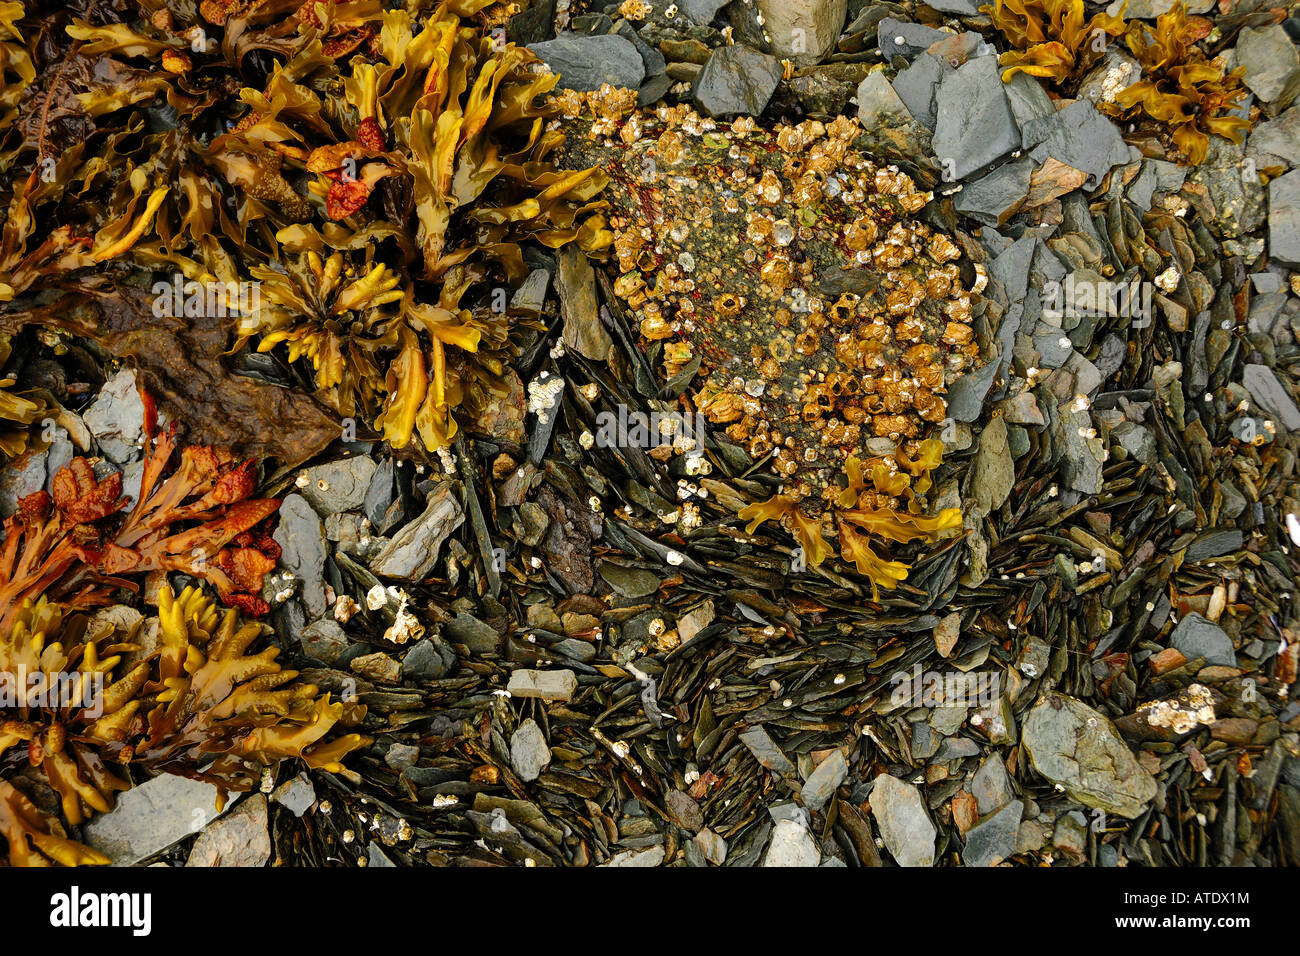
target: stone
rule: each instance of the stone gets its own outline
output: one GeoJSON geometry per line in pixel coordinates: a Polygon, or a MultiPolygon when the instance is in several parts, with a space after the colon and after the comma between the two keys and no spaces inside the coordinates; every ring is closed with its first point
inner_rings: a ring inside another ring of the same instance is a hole
{"type": "Polygon", "coordinates": [[[4,467],[0,472],[0,518],[6,518],[17,512],[22,498],[45,489],[47,478],[47,464],[48,451],[38,451],[32,450],[4,463],[4,467]]]}
{"type": "Polygon", "coordinates": [[[1032,120],[1050,116],[1056,112],[1056,108],[1044,87],[1039,81],[1025,73],[1017,73],[1004,87],[1014,119],[1022,134],[1022,147],[1028,145],[1024,140],[1024,131],[1028,123],[1032,120]]]}
{"type": "Polygon", "coordinates": [[[827,71],[819,68],[806,74],[794,77],[789,82],[789,87],[807,113],[831,118],[847,111],[848,105],[856,90],[856,83],[836,78],[827,71]]]}
{"type": "Polygon", "coordinates": [[[384,652],[375,652],[356,657],[349,661],[348,665],[351,670],[369,680],[376,682],[395,684],[401,681],[401,663],[384,652]]]}
{"type": "Polygon", "coordinates": [[[528,48],[547,64],[553,72],[560,74],[559,88],[583,91],[598,90],[605,82],[615,87],[635,89],[639,88],[645,76],[645,67],[636,46],[623,37],[615,35],[586,36],[575,34],[564,34],[552,40],[529,44],[528,48]]]}
{"type": "Polygon", "coordinates": [[[1086,849],[1088,824],[1084,814],[1076,810],[1065,813],[1057,819],[1052,838],[1053,845],[1064,852],[1076,856],[1081,856],[1086,849]]]}
{"type": "Polygon", "coordinates": [[[313,622],[303,629],[300,637],[303,653],[326,664],[335,664],[343,654],[353,646],[352,642],[338,623],[331,618],[323,618],[313,622]]]}
{"type": "Polygon", "coordinates": [[[517,775],[525,782],[531,782],[537,779],[551,762],[551,751],[540,728],[534,720],[530,718],[522,722],[511,736],[510,745],[511,765],[517,775]]]}
{"type": "Polygon", "coordinates": [[[925,128],[916,121],[882,71],[877,70],[867,75],[859,84],[856,93],[858,114],[871,148],[886,151],[892,150],[904,155],[915,155],[929,150],[929,135],[925,128]]]}
{"type": "Polygon", "coordinates": [[[1127,421],[1121,423],[1112,430],[1111,435],[1127,453],[1145,465],[1154,466],[1157,456],[1157,447],[1154,435],[1149,428],[1127,421]]]}
{"type": "Polygon", "coordinates": [[[325,594],[324,572],[327,549],[323,523],[306,498],[296,493],[287,495],[278,509],[279,522],[272,539],[282,548],[278,566],[294,574],[300,583],[299,593],[309,615],[313,619],[323,617],[328,609],[325,594]]]}
{"type": "Polygon", "coordinates": [[[681,828],[693,832],[703,830],[704,820],[703,814],[697,802],[688,794],[680,790],[671,790],[664,796],[664,808],[669,817],[681,828]]]}
{"type": "Polygon", "coordinates": [[[997,56],[982,56],[971,60],[942,79],[937,95],[937,108],[933,144],[933,152],[948,178],[963,179],[999,160],[1021,146],[1021,133],[1015,121],[1001,78],[997,56]]]}
{"type": "Polygon", "coordinates": [[[993,753],[985,759],[973,777],[970,786],[970,791],[976,800],[979,814],[984,817],[1009,804],[1015,798],[1011,783],[1002,757],[993,753]]]}
{"type": "Polygon", "coordinates": [[[972,465],[971,493],[973,501],[986,514],[1000,507],[1007,499],[1015,480],[1014,465],[1008,446],[1006,425],[1002,418],[992,418],[981,434],[979,449],[972,465]]]}
{"type": "Polygon", "coordinates": [[[186,862],[186,867],[263,867],[271,857],[271,844],[268,826],[268,811],[266,795],[257,792],[244,800],[229,814],[210,823],[194,842],[186,862]]]}
{"type": "Polygon", "coordinates": [[[877,32],[877,41],[882,56],[887,63],[896,56],[903,56],[909,60],[928,49],[932,44],[950,38],[953,34],[915,23],[901,21],[888,17],[879,21],[877,32]]]}
{"type": "Polygon", "coordinates": [[[695,83],[692,95],[699,108],[708,115],[714,117],[733,116],[738,114],[757,115],[763,111],[782,78],[782,68],[777,58],[738,43],[715,49],[695,83]]]}
{"type": "Polygon", "coordinates": [[[316,794],[310,778],[304,773],[300,773],[279,786],[272,792],[271,799],[291,812],[297,817],[301,817],[316,803],[316,794]]]}
{"type": "MultiPolygon", "coordinates": [[[[197,832],[220,815],[216,809],[219,794],[214,784],[169,774],[161,774],[117,796],[113,811],[93,817],[84,827],[85,844],[108,856],[116,866],[131,866],[158,854],[197,832]]],[[[233,806],[232,800],[227,800],[226,811],[233,806]]]]}
{"type": "Polygon", "coordinates": [[[585,255],[574,244],[568,244],[557,254],[557,289],[560,297],[561,313],[564,320],[563,339],[565,346],[594,361],[603,362],[607,360],[613,347],[613,340],[600,318],[596,290],[596,282],[593,267],[585,255]]]}
{"type": "MultiPolygon", "coordinates": [[[[1107,8],[1107,13],[1113,16],[1118,16],[1122,10],[1125,19],[1155,19],[1179,4],[1180,0],[1115,0],[1107,8]]],[[[1189,0],[1185,4],[1188,14],[1202,14],[1208,12],[1214,5],[1214,0],[1189,0]]]]}
{"type": "Polygon", "coordinates": [[[1273,119],[1257,125],[1250,134],[1247,143],[1247,155],[1256,158],[1257,167],[1270,166],[1278,159],[1290,167],[1300,163],[1300,106],[1292,106],[1273,119]]]}
{"type": "Polygon", "coordinates": [[[1300,170],[1295,170],[1269,182],[1268,250],[1272,261],[1295,267],[1300,265],[1300,170]]]}
{"type": "Polygon", "coordinates": [[[960,16],[978,16],[980,4],[975,0],[926,0],[925,6],[940,12],[960,16]]]}
{"type": "Polygon", "coordinates": [[[1300,431],[1300,410],[1293,399],[1271,368],[1261,364],[1247,364],[1243,370],[1242,383],[1250,392],[1256,403],[1271,416],[1275,424],[1289,432],[1300,431]]]}
{"type": "Polygon", "coordinates": [[[948,389],[948,416],[956,422],[975,422],[980,416],[985,398],[997,373],[999,363],[992,360],[979,369],[967,372],[959,377],[948,389]]]}
{"type": "Polygon", "coordinates": [[[1186,659],[1204,658],[1206,665],[1237,666],[1236,654],[1232,640],[1222,629],[1199,613],[1192,612],[1182,618],[1170,636],[1170,645],[1184,655],[1186,659]]]}
{"type": "Polygon", "coordinates": [[[627,850],[617,853],[607,862],[601,865],[607,867],[623,868],[634,867],[657,867],[662,863],[665,857],[665,849],[661,844],[648,847],[627,850]]]}
{"type": "Polygon", "coordinates": [[[870,809],[886,848],[900,867],[928,867],[934,864],[936,829],[928,814],[922,794],[914,785],[898,779],[887,773],[881,773],[875,778],[870,796],[870,809]]]}
{"type": "Polygon", "coordinates": [[[120,465],[139,457],[144,439],[144,407],[138,391],[134,371],[123,369],[106,382],[95,401],[87,408],[82,417],[84,423],[96,440],[101,450],[108,459],[120,465]]]}
{"type": "Polygon", "coordinates": [[[1158,791],[1155,779],[1139,762],[1120,737],[1109,719],[1083,702],[1060,693],[1049,693],[1040,698],[1027,715],[1022,732],[1022,742],[1036,771],[1052,783],[1060,786],[1073,799],[1088,806],[1131,819],[1139,817],[1158,791]]]}
{"type": "Polygon", "coordinates": [[[367,456],[356,456],[305,469],[300,475],[306,479],[305,483],[298,485],[298,491],[322,517],[361,508],[365,501],[367,492],[378,466],[375,461],[367,456]]]}
{"type": "Polygon", "coordinates": [[[820,763],[804,783],[801,794],[804,805],[810,812],[819,812],[848,775],[848,765],[842,752],[836,749],[820,763]]]}
{"type": "Polygon", "coordinates": [[[414,766],[420,757],[420,747],[411,744],[393,743],[387,750],[384,757],[385,764],[391,768],[400,772],[414,766]]]}
{"type": "Polygon", "coordinates": [[[463,523],[464,513],[450,482],[443,482],[429,494],[425,511],[417,518],[397,531],[370,563],[369,568],[374,574],[414,584],[427,576],[437,562],[442,544],[463,523]]]}
{"type": "Polygon", "coordinates": [[[967,831],[962,855],[963,863],[969,867],[982,867],[993,866],[1009,857],[1015,852],[1024,805],[1018,800],[1014,800],[1001,809],[981,819],[967,831]]]}
{"type": "Polygon", "coordinates": [[[921,54],[905,69],[899,72],[893,82],[893,89],[916,121],[933,131],[937,117],[936,94],[944,77],[953,71],[953,67],[941,58],[927,52],[921,54]]]}
{"type": "Polygon", "coordinates": [[[814,839],[806,824],[800,820],[784,819],[775,822],[770,841],[761,865],[765,867],[808,867],[817,866],[820,862],[820,852],[814,839]]]}
{"type": "Polygon", "coordinates": [[[795,773],[795,766],[788,758],[763,727],[760,725],[749,728],[740,734],[740,739],[763,767],[775,773],[784,774],[795,773]]]}
{"type": "Polygon", "coordinates": [[[1003,226],[1024,204],[1030,189],[1035,163],[1026,158],[1001,165],[977,180],[965,184],[954,200],[956,210],[986,225],[1003,226]]]}
{"type": "Polygon", "coordinates": [[[402,674],[404,679],[419,680],[435,680],[447,676],[455,662],[455,653],[440,641],[436,642],[429,638],[424,638],[412,646],[402,660],[402,674]]]}
{"type": "Polygon", "coordinates": [[[1256,28],[1245,28],[1240,31],[1236,48],[1237,66],[1245,69],[1244,84],[1261,100],[1271,106],[1274,112],[1286,109],[1300,91],[1300,53],[1284,29],[1278,23],[1256,28]]]}
{"type": "Polygon", "coordinates": [[[385,520],[389,508],[395,497],[395,467],[392,458],[385,458],[377,467],[373,474],[363,502],[363,513],[372,525],[382,533],[386,533],[385,520]]]}
{"type": "Polygon", "coordinates": [[[716,16],[719,10],[727,4],[728,0],[679,0],[678,5],[682,12],[686,14],[692,22],[700,26],[708,26],[716,16]]]}
{"type": "Polygon", "coordinates": [[[1127,163],[1129,159],[1128,147],[1116,126],[1096,109],[1090,101],[1080,99],[1048,116],[1029,121],[1024,128],[1024,139],[1033,159],[1041,163],[1051,157],[1068,166],[1088,174],[1092,182],[1099,182],[1112,167],[1127,163]]]}
{"type": "Polygon", "coordinates": [[[576,675],[572,670],[555,670],[549,671],[517,669],[511,672],[507,689],[512,696],[520,698],[534,698],[546,700],[570,701],[579,684],[576,675]]]}
{"type": "Polygon", "coordinates": [[[728,848],[726,840],[710,829],[704,828],[695,835],[694,842],[701,850],[706,860],[711,863],[720,866],[725,862],[728,848]]]}
{"type": "Polygon", "coordinates": [[[755,0],[774,53],[782,59],[792,59],[797,65],[804,66],[819,62],[824,56],[832,51],[845,23],[848,0],[755,0]]]}
{"type": "Polygon", "coordinates": [[[658,50],[646,43],[627,20],[619,20],[609,32],[619,36],[633,44],[641,58],[644,71],[644,78],[656,77],[664,72],[666,64],[664,55],[658,50]]]}

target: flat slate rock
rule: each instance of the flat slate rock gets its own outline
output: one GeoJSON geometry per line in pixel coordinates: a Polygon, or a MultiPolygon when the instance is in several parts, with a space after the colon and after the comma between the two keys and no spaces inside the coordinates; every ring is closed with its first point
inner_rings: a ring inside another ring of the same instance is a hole
{"type": "Polygon", "coordinates": [[[986,867],[995,865],[1011,856],[1015,851],[1024,806],[1019,800],[1014,800],[1001,809],[983,818],[967,831],[962,855],[963,863],[969,867],[986,867]]]}
{"type": "Polygon", "coordinates": [[[1117,127],[1086,100],[1078,100],[1049,116],[1029,121],[1024,130],[1025,144],[1032,149],[1032,157],[1040,163],[1045,162],[1049,156],[1092,177],[1094,183],[1100,181],[1111,168],[1129,162],[1129,150],[1117,127]]]}
{"type": "Polygon", "coordinates": [[[246,799],[229,814],[209,824],[194,842],[186,862],[186,867],[263,867],[269,861],[272,850],[268,826],[268,809],[266,795],[257,792],[246,799]]]}
{"type": "Polygon", "coordinates": [[[882,773],[875,778],[870,797],[870,808],[886,848],[900,867],[931,867],[934,862],[936,829],[928,813],[921,791],[915,786],[898,779],[887,773],[882,773]]]}
{"type": "Polygon", "coordinates": [[[1249,364],[1244,367],[1242,380],[1257,404],[1273,418],[1275,424],[1291,432],[1300,430],[1300,410],[1272,369],[1267,366],[1259,364],[1249,364]]]}
{"type": "Polygon", "coordinates": [[[1194,612],[1183,617],[1175,628],[1170,638],[1170,644],[1189,660],[1204,658],[1207,664],[1233,667],[1237,666],[1236,652],[1232,641],[1225,631],[1199,613],[1194,612]]]}
{"type": "Polygon", "coordinates": [[[1030,183],[1036,164],[1027,157],[1001,165],[977,180],[965,184],[960,192],[954,197],[954,206],[956,210],[986,225],[1000,226],[1006,223],[1020,208],[1029,193],[1030,183]]]}
{"type": "MultiPolygon", "coordinates": [[[[199,831],[207,823],[219,816],[217,811],[218,789],[211,784],[171,774],[161,774],[119,795],[112,811],[93,817],[84,827],[86,844],[109,857],[116,866],[130,866],[154,856],[199,831]]],[[[226,811],[233,806],[233,800],[227,799],[226,811]]]]}
{"type": "Polygon", "coordinates": [[[1059,693],[1045,694],[1031,709],[1022,727],[1022,742],[1036,771],[1052,783],[1061,786],[1071,798],[1088,806],[1133,819],[1140,815],[1157,793],[1157,781],[1139,763],[1108,718],[1081,701],[1059,693]]]}
{"type": "Polygon", "coordinates": [[[528,45],[529,49],[545,62],[556,73],[560,75],[559,87],[581,91],[596,90],[606,83],[616,87],[635,89],[639,88],[645,76],[645,67],[636,46],[621,36],[609,35],[588,36],[576,34],[564,34],[554,39],[528,45]]]}
{"type": "Polygon", "coordinates": [[[964,179],[1021,147],[1021,135],[1002,84],[998,56],[983,56],[971,60],[944,78],[937,93],[938,105],[933,143],[933,152],[946,176],[956,179],[964,179]]]}
{"type": "Polygon", "coordinates": [[[715,49],[695,82],[693,96],[699,108],[712,117],[733,116],[738,114],[757,115],[763,111],[782,78],[782,68],[777,58],[739,43],[715,49]]]}

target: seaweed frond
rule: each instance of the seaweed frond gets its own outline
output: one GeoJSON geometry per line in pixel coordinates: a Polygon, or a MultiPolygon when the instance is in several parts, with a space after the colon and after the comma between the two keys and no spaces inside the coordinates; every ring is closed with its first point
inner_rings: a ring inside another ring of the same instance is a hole
{"type": "Polygon", "coordinates": [[[1103,10],[1086,19],[1083,0],[996,0],[995,4],[980,7],[1013,48],[1001,56],[1004,83],[1020,72],[1050,80],[1059,85],[1082,75],[1105,50],[1108,39],[1124,34],[1125,24],[1121,14],[1113,17],[1103,10]]]}

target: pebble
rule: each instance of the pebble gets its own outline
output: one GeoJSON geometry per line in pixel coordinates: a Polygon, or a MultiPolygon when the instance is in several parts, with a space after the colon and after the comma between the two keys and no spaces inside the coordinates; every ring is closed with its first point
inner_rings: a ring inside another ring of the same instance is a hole
{"type": "Polygon", "coordinates": [[[927,811],[921,792],[913,785],[898,779],[887,773],[882,773],[875,778],[870,797],[871,812],[886,848],[900,867],[928,867],[934,864],[936,829],[927,811]]]}
{"type": "Polygon", "coordinates": [[[615,87],[635,89],[639,88],[645,76],[644,64],[636,46],[624,37],[616,35],[585,36],[576,34],[564,34],[554,39],[530,44],[528,48],[546,63],[552,71],[560,74],[559,88],[583,91],[598,90],[605,82],[615,87]]]}
{"type": "MultiPolygon", "coordinates": [[[[197,832],[209,821],[217,817],[218,789],[211,784],[171,774],[160,774],[117,796],[115,806],[110,812],[95,816],[84,826],[85,843],[109,857],[116,866],[131,866],[150,858],[197,832]]],[[[229,810],[237,796],[232,794],[224,809],[229,810]]]]}
{"type": "Polygon", "coordinates": [[[782,68],[776,57],[759,52],[740,43],[715,49],[695,83],[692,95],[699,108],[708,115],[714,117],[733,116],[739,114],[756,116],[764,110],[782,77],[782,68]]]}
{"type": "Polygon", "coordinates": [[[435,488],[428,498],[425,512],[394,534],[388,544],[370,561],[369,568],[374,574],[408,583],[416,583],[427,576],[437,562],[442,544],[464,521],[464,513],[450,482],[444,482],[435,488]]]}
{"type": "Polygon", "coordinates": [[[264,867],[270,858],[272,849],[268,827],[268,809],[266,795],[256,792],[240,803],[232,812],[208,825],[194,842],[186,862],[186,867],[264,867]]]}
{"type": "Polygon", "coordinates": [[[577,690],[578,684],[576,674],[570,670],[558,670],[548,671],[517,669],[511,672],[507,689],[512,696],[520,698],[535,698],[546,700],[569,701],[577,690]]]}
{"type": "Polygon", "coordinates": [[[541,730],[535,721],[530,718],[523,721],[511,736],[510,741],[511,764],[516,774],[525,782],[531,782],[537,779],[551,762],[551,751],[541,730]]]}

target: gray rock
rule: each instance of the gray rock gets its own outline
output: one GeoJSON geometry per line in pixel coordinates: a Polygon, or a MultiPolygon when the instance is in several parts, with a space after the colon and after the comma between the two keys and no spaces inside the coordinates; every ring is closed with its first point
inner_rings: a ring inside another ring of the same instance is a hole
{"type": "Polygon", "coordinates": [[[695,836],[693,841],[701,850],[705,858],[709,862],[719,866],[725,862],[728,848],[726,840],[708,828],[703,828],[695,836]]]}
{"type": "Polygon", "coordinates": [[[186,867],[264,867],[271,856],[271,844],[268,826],[268,811],[266,795],[257,792],[240,803],[230,814],[209,824],[195,841],[187,859],[186,867]]]}
{"type": "Polygon", "coordinates": [[[378,843],[372,841],[367,848],[367,866],[372,868],[376,867],[383,868],[395,867],[395,865],[389,857],[383,852],[378,843]]]}
{"type": "Polygon", "coordinates": [[[1022,146],[1029,146],[1024,140],[1023,132],[1030,121],[1053,115],[1057,109],[1040,82],[1024,73],[1017,73],[1004,87],[1015,122],[1022,132],[1022,146]]]}
{"type": "Polygon", "coordinates": [[[417,680],[435,680],[447,676],[455,662],[455,656],[452,650],[429,638],[425,638],[413,645],[402,660],[402,677],[417,680]]]}
{"type": "Polygon", "coordinates": [[[976,0],[926,0],[925,5],[940,12],[960,16],[979,16],[979,4],[976,0]]]}
{"type": "Polygon", "coordinates": [[[998,362],[988,362],[980,369],[962,374],[948,389],[948,414],[955,422],[975,422],[979,417],[987,394],[997,373],[998,362]]]}
{"type": "Polygon", "coordinates": [[[280,785],[272,792],[271,799],[291,812],[299,818],[313,806],[317,799],[313,784],[308,776],[304,773],[299,773],[288,781],[280,785]]]}
{"type": "Polygon", "coordinates": [[[394,480],[395,476],[395,467],[392,458],[385,458],[374,471],[363,501],[363,513],[375,528],[385,533],[385,519],[389,508],[396,496],[394,480]]]}
{"type": "Polygon", "coordinates": [[[943,78],[953,71],[953,67],[941,58],[929,53],[922,53],[905,69],[898,73],[893,82],[893,89],[916,121],[931,130],[935,127],[937,112],[936,95],[943,78]]]}
{"type": "Polygon", "coordinates": [[[1057,819],[1054,830],[1052,840],[1055,847],[1073,855],[1082,855],[1087,846],[1087,821],[1082,812],[1076,810],[1065,813],[1057,819]]]}
{"type": "Polygon", "coordinates": [[[1150,429],[1132,422],[1123,422],[1112,430],[1112,436],[1126,452],[1143,464],[1154,466],[1157,455],[1157,448],[1154,435],[1150,429]]]}
{"type": "Polygon", "coordinates": [[[845,24],[848,0],[754,0],[759,12],[764,17],[764,25],[774,53],[779,57],[792,59],[797,65],[804,66],[816,63],[832,50],[845,24]]]}
{"type": "Polygon", "coordinates": [[[1023,744],[1036,771],[1053,783],[1061,786],[1071,798],[1086,805],[1132,819],[1140,815],[1156,794],[1157,782],[1137,761],[1108,718],[1077,699],[1051,692],[1042,697],[1031,709],[1025,721],[1022,734],[1023,744]]]}
{"type": "Polygon", "coordinates": [[[761,725],[750,728],[740,734],[740,739],[764,768],[783,775],[796,771],[794,765],[761,725]]]}
{"type": "Polygon", "coordinates": [[[617,853],[607,862],[601,865],[605,867],[622,868],[633,867],[637,868],[656,867],[662,863],[665,857],[665,850],[661,843],[648,847],[627,850],[617,853]]]}
{"type": "Polygon", "coordinates": [[[1087,437],[1093,426],[1089,414],[1082,410],[1061,415],[1061,421],[1064,440],[1064,451],[1061,469],[1068,487],[1083,494],[1090,495],[1101,493],[1104,446],[1100,437],[1087,437]]]}
{"type": "Polygon", "coordinates": [[[516,774],[525,782],[531,782],[537,779],[551,762],[551,751],[540,728],[534,720],[530,718],[522,722],[511,736],[510,743],[511,764],[516,774]]]}
{"type": "Polygon", "coordinates": [[[938,106],[932,151],[949,177],[963,179],[1002,158],[1021,146],[1021,137],[1004,90],[996,55],[974,58],[942,79],[937,95],[938,106]]]}
{"type": "Polygon", "coordinates": [[[891,18],[885,18],[879,22],[877,30],[877,42],[882,55],[886,61],[900,55],[910,59],[925,51],[935,43],[950,38],[953,34],[919,24],[901,21],[891,18]]]}
{"type": "Polygon", "coordinates": [[[1204,658],[1207,664],[1237,667],[1236,654],[1232,640],[1221,628],[1200,614],[1194,612],[1188,614],[1181,619],[1170,636],[1170,644],[1188,659],[1204,658]]]}
{"type": "Polygon", "coordinates": [[[428,497],[425,512],[398,531],[370,563],[369,568],[374,574],[413,584],[427,576],[437,562],[442,544],[464,521],[464,513],[450,482],[444,482],[435,488],[428,497]]]}
{"type": "Polygon", "coordinates": [[[477,654],[493,653],[498,650],[502,640],[501,636],[494,628],[470,614],[461,612],[445,626],[445,632],[448,639],[455,643],[465,644],[471,651],[477,654]]]}
{"type": "Polygon", "coordinates": [[[977,802],[978,811],[981,816],[986,816],[1007,805],[1014,799],[1014,793],[1003,760],[999,755],[993,754],[986,758],[972,779],[970,790],[977,802]]]}
{"type": "Polygon", "coordinates": [[[512,696],[520,698],[535,698],[546,700],[570,701],[579,684],[576,675],[572,670],[555,670],[549,671],[517,669],[511,672],[507,689],[512,696]]]}
{"type": "Polygon", "coordinates": [[[645,42],[627,20],[619,20],[611,32],[627,40],[635,46],[641,58],[646,78],[654,77],[664,73],[666,62],[662,53],[645,42]]]}
{"type": "Polygon", "coordinates": [[[1027,157],[1002,165],[976,180],[965,184],[954,200],[956,210],[986,225],[1001,226],[1017,212],[1028,195],[1031,177],[1037,165],[1027,157]]]}
{"type": "Polygon", "coordinates": [[[898,779],[887,773],[882,773],[875,778],[870,796],[870,809],[886,848],[899,866],[910,867],[928,867],[934,864],[936,829],[928,814],[922,794],[915,786],[898,779]]]}
{"type": "Polygon", "coordinates": [[[46,464],[49,451],[41,451],[29,451],[6,463],[0,471],[0,518],[6,518],[16,513],[22,498],[45,489],[47,478],[46,464]]]}
{"type": "Polygon", "coordinates": [[[1243,371],[1242,382],[1249,391],[1257,404],[1274,419],[1275,424],[1289,432],[1300,431],[1300,409],[1270,367],[1260,364],[1247,364],[1243,371]]]}
{"type": "Polygon", "coordinates": [[[615,35],[586,36],[575,34],[564,34],[554,39],[531,44],[527,47],[546,63],[552,71],[560,74],[559,87],[576,90],[598,90],[605,82],[615,87],[638,89],[645,75],[644,65],[636,47],[625,38],[615,35]]]}
{"type": "Polygon", "coordinates": [[[290,494],[283,499],[279,509],[279,523],[272,537],[282,549],[279,565],[296,576],[301,583],[300,594],[309,616],[313,618],[322,617],[328,609],[324,589],[324,571],[326,556],[326,543],[323,525],[319,516],[304,497],[298,494],[290,494]]]}
{"type": "Polygon", "coordinates": [[[106,457],[118,464],[124,464],[140,456],[143,439],[144,409],[137,389],[134,371],[122,370],[107,381],[96,400],[83,414],[83,420],[106,457]]]}
{"type": "Polygon", "coordinates": [[[307,482],[299,487],[298,491],[322,517],[361,508],[377,468],[375,461],[367,456],[357,456],[304,469],[303,473],[307,482]]]}
{"type": "Polygon", "coordinates": [[[386,751],[384,759],[387,766],[400,772],[414,766],[420,757],[420,748],[414,745],[399,743],[393,743],[386,751]]]}
{"type": "Polygon", "coordinates": [[[686,14],[692,22],[700,26],[708,26],[728,0],[681,0],[678,4],[680,10],[686,14]]]}
{"type": "Polygon", "coordinates": [[[928,151],[928,130],[915,120],[882,71],[877,70],[867,75],[858,86],[856,96],[858,112],[871,148],[886,151],[892,149],[904,155],[915,155],[928,151]]]}
{"type": "Polygon", "coordinates": [[[731,116],[738,114],[757,115],[763,111],[782,78],[782,68],[777,58],[739,43],[715,49],[695,83],[692,96],[701,110],[712,117],[731,116]]]}
{"type": "Polygon", "coordinates": [[[992,418],[981,434],[979,449],[972,465],[971,493],[973,501],[986,514],[1000,507],[1006,501],[1015,480],[1014,463],[1008,446],[1006,425],[1002,418],[992,418]]]}
{"type": "Polygon", "coordinates": [[[308,625],[301,634],[302,651],[309,656],[327,664],[336,664],[340,657],[353,646],[343,629],[337,622],[329,618],[323,618],[308,625]]]}
{"type": "Polygon", "coordinates": [[[1258,124],[1250,134],[1247,144],[1247,155],[1257,158],[1257,166],[1273,165],[1272,156],[1291,167],[1300,163],[1300,107],[1293,106],[1267,122],[1258,124]]]}
{"type": "Polygon", "coordinates": [[[1049,116],[1029,121],[1024,128],[1025,145],[1032,149],[1031,157],[1040,163],[1045,162],[1049,156],[1089,175],[1097,183],[1113,166],[1127,163],[1129,159],[1128,147],[1116,126],[1104,116],[1088,100],[1078,100],[1049,116]]]}
{"type": "MultiPolygon", "coordinates": [[[[118,866],[134,865],[165,850],[202,829],[207,823],[220,815],[217,811],[218,790],[212,784],[170,774],[161,774],[119,795],[112,811],[92,818],[84,827],[86,844],[106,855],[118,866]]],[[[231,800],[227,800],[226,810],[232,806],[231,800]]]]}
{"type": "Polygon", "coordinates": [[[1236,47],[1237,65],[1245,68],[1244,83],[1252,92],[1276,111],[1281,111],[1290,105],[1300,90],[1300,53],[1281,25],[1273,24],[1263,27],[1241,29],[1236,47]]]}
{"type": "Polygon", "coordinates": [[[1244,542],[1244,537],[1240,529],[1233,528],[1208,532],[1199,536],[1186,550],[1183,564],[1192,564],[1201,562],[1211,558],[1228,555],[1241,548],[1244,542]]]}
{"type": "Polygon", "coordinates": [[[1015,851],[1024,806],[1019,800],[1014,800],[1001,809],[982,819],[968,830],[965,836],[965,845],[962,856],[963,862],[967,867],[981,867],[992,866],[1012,855],[1015,851]]]}
{"type": "Polygon", "coordinates": [[[1211,137],[1205,162],[1192,168],[1187,177],[1189,181],[1204,186],[1208,201],[1212,207],[1216,230],[1225,237],[1236,238],[1252,232],[1264,223],[1265,192],[1257,176],[1244,176],[1242,169],[1245,157],[1245,148],[1219,137],[1211,137]]]}
{"type": "Polygon", "coordinates": [[[773,829],[770,841],[761,865],[765,867],[816,867],[820,862],[820,852],[812,834],[804,822],[788,819],[777,821],[773,829]]]}
{"type": "Polygon", "coordinates": [[[812,812],[819,812],[847,776],[848,766],[843,754],[837,749],[824,758],[804,783],[801,794],[805,807],[812,812]]]}
{"type": "Polygon", "coordinates": [[[1269,182],[1269,226],[1268,249],[1272,261],[1291,266],[1300,266],[1300,170],[1294,170],[1269,182]]]}

